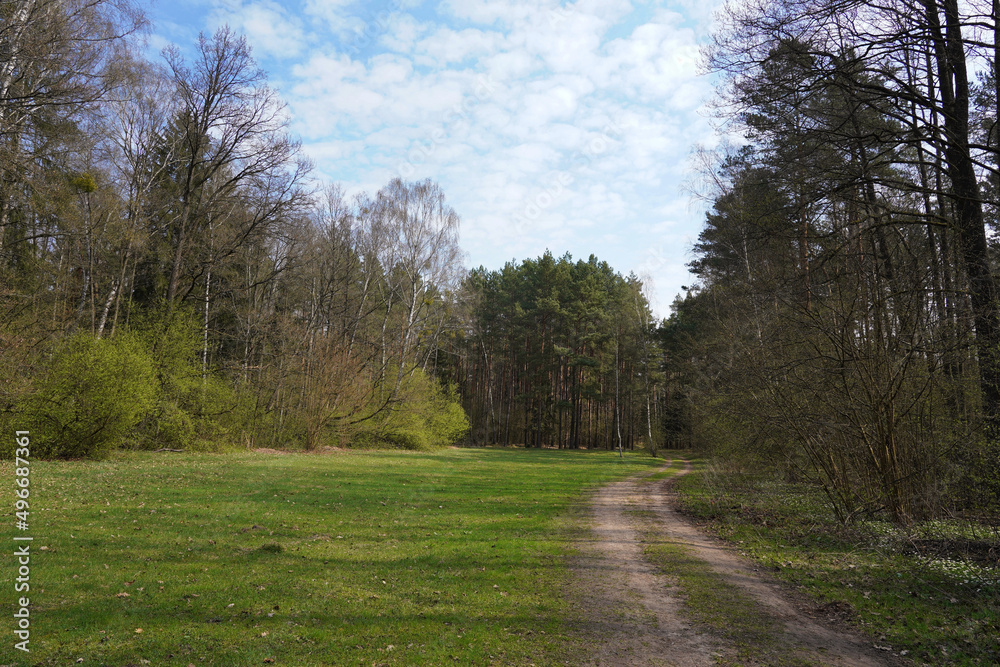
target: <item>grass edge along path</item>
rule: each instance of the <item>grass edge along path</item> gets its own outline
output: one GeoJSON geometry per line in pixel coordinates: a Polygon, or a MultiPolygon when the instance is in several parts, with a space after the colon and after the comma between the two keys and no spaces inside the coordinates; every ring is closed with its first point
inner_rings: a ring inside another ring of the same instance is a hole
{"type": "MultiPolygon", "coordinates": [[[[676,583],[683,597],[682,613],[692,623],[723,641],[731,650],[731,654],[717,656],[716,661],[721,665],[765,664],[772,665],[800,665],[809,664],[794,657],[780,642],[781,627],[764,606],[738,586],[726,580],[725,576],[714,571],[710,564],[694,555],[691,549],[668,538],[656,526],[656,514],[649,509],[629,509],[627,514],[636,520],[639,534],[643,543],[643,552],[649,561],[676,583]]],[[[676,477],[685,462],[674,455],[670,468],[638,480],[640,484],[650,484],[676,477]]]]}
{"type": "MultiPolygon", "coordinates": [[[[33,462],[32,653],[15,655],[12,642],[0,646],[1,664],[50,665],[80,664],[115,665],[314,665],[575,664],[586,648],[571,631],[561,590],[569,575],[566,564],[575,528],[569,508],[591,489],[662,464],[638,452],[618,462],[617,453],[520,450],[448,450],[430,453],[374,452],[328,454],[137,454],[99,462],[33,462]]],[[[13,485],[3,484],[4,525],[13,526],[13,485]]],[[[13,464],[0,461],[0,480],[13,480],[13,464]]],[[[4,598],[13,607],[12,585],[4,598]]]]}
{"type": "MultiPolygon", "coordinates": [[[[920,556],[907,548],[907,539],[882,521],[848,526],[837,525],[818,490],[802,484],[786,484],[762,475],[729,474],[700,460],[693,471],[676,481],[679,508],[707,531],[737,547],[741,553],[767,568],[773,575],[814,599],[829,616],[848,624],[872,638],[873,643],[889,655],[926,665],[1000,665],[1000,571],[948,558],[941,560],[920,556]]],[[[963,530],[957,526],[934,527],[936,531],[963,530]]]]}

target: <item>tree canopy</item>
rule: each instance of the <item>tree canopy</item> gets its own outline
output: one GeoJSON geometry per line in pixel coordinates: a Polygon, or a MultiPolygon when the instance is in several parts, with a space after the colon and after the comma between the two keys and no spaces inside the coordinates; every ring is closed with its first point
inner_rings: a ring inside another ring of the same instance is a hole
{"type": "Polygon", "coordinates": [[[842,519],[884,511],[902,524],[943,511],[972,511],[995,502],[1000,486],[996,475],[1000,437],[1000,312],[996,284],[997,165],[995,69],[1000,40],[996,5],[939,0],[897,4],[827,1],[777,0],[726,5],[705,59],[720,79],[719,116],[746,139],[742,147],[721,152],[712,170],[712,207],[694,250],[697,287],[675,303],[674,314],[662,330],[672,395],[667,432],[820,483],[842,519]]]}

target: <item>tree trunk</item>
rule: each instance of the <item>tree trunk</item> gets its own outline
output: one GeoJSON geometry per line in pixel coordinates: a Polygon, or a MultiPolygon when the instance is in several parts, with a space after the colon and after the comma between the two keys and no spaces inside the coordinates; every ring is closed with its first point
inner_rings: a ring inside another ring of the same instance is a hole
{"type": "Polygon", "coordinates": [[[969,84],[957,0],[942,0],[946,23],[943,37],[935,0],[923,0],[934,44],[945,124],[945,157],[952,186],[960,248],[968,276],[969,292],[976,334],[975,338],[979,359],[979,382],[982,395],[984,421],[990,438],[997,438],[1000,413],[1000,321],[997,308],[997,290],[990,264],[984,217],[979,187],[969,145],[969,84]]]}

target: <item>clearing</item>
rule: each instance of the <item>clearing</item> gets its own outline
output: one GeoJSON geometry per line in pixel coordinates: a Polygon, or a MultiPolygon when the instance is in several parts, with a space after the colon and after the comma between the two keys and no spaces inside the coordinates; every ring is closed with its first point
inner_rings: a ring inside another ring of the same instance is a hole
{"type": "MultiPolygon", "coordinates": [[[[31,655],[15,654],[12,642],[0,647],[0,665],[355,665],[798,665],[906,665],[888,642],[860,638],[837,623],[843,611],[836,603],[820,606],[743,561],[731,548],[704,536],[672,508],[672,484],[688,466],[629,452],[621,462],[615,452],[451,449],[429,453],[377,452],[178,454],[169,452],[128,454],[108,461],[31,462],[31,655]]],[[[831,573],[833,581],[858,576],[854,591],[875,600],[886,587],[864,582],[877,570],[860,566],[831,573]]],[[[0,496],[9,541],[14,529],[14,486],[5,484],[0,496]]],[[[914,603],[893,598],[885,609],[903,615],[914,603]]],[[[14,479],[13,462],[1,461],[0,479],[14,479]]],[[[13,609],[12,585],[3,600],[13,609]]],[[[838,553],[839,568],[854,564],[838,553]]],[[[906,566],[893,564],[893,581],[906,566]]],[[[952,604],[965,617],[970,607],[952,604]]],[[[993,607],[984,607],[987,628],[993,607]]],[[[809,552],[802,559],[826,557],[809,552]]]]}
{"type": "MultiPolygon", "coordinates": [[[[11,640],[0,646],[0,665],[235,666],[250,665],[577,665],[591,638],[574,634],[564,593],[570,580],[566,557],[581,529],[569,512],[584,495],[607,484],[663,465],[645,454],[629,454],[620,462],[616,453],[462,449],[422,453],[391,451],[307,453],[137,453],[103,461],[32,461],[30,523],[31,549],[31,654],[13,649],[12,612],[16,598],[10,578],[2,599],[9,611],[4,627],[11,640]]],[[[14,465],[2,460],[0,500],[8,544],[14,531],[14,465]]],[[[10,553],[0,564],[11,577],[17,564],[10,553]]]]}

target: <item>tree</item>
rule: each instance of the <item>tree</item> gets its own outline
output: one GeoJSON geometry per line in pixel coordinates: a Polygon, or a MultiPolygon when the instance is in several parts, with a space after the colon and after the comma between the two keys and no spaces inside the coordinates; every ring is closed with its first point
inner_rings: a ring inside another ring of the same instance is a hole
{"type": "Polygon", "coordinates": [[[701,280],[700,289],[679,305],[681,318],[665,329],[669,347],[679,351],[671,361],[672,395],[686,397],[684,409],[668,409],[691,435],[822,484],[841,519],[883,510],[901,524],[941,510],[940,483],[957,470],[956,486],[975,476],[967,452],[980,450],[976,426],[995,438],[996,394],[996,303],[980,186],[993,160],[970,132],[968,61],[988,53],[973,27],[982,20],[950,0],[924,0],[916,7],[849,2],[730,4],[709,56],[710,65],[725,76],[722,111],[743,129],[753,146],[723,161],[715,181],[721,183],[692,267],[701,280]],[[970,397],[967,385],[974,378],[979,390],[970,397]]]}
{"type": "Polygon", "coordinates": [[[190,68],[175,47],[163,52],[177,89],[179,105],[171,132],[160,152],[171,162],[170,187],[165,194],[171,200],[159,206],[160,225],[167,231],[171,252],[165,298],[169,305],[193,295],[200,282],[220,260],[234,253],[248,238],[261,235],[306,204],[302,182],[310,166],[298,156],[299,145],[287,136],[283,106],[275,92],[266,85],[266,74],[256,66],[246,40],[223,27],[210,39],[203,35],[199,37],[198,58],[190,68]],[[233,216],[229,213],[236,199],[240,199],[240,215],[233,216]]]}
{"type": "Polygon", "coordinates": [[[807,76],[776,92],[779,97],[792,90],[816,109],[837,109],[843,124],[823,122],[813,134],[821,143],[852,157],[856,175],[846,185],[856,189],[860,205],[881,219],[894,214],[890,198],[880,196],[879,188],[905,194],[929,194],[947,210],[925,208],[922,220],[908,203],[902,208],[914,222],[951,225],[956,232],[971,309],[984,418],[990,431],[1000,411],[1000,361],[997,356],[1000,319],[994,273],[990,263],[978,173],[990,163],[980,158],[988,147],[973,145],[970,132],[970,85],[968,73],[970,59],[990,57],[992,46],[976,40],[975,26],[989,23],[990,14],[977,14],[974,6],[960,8],[956,0],[924,0],[913,6],[831,1],[818,3],[787,0],[766,5],[730,5],[709,54],[710,67],[727,76],[726,112],[742,118],[752,118],[757,102],[751,93],[763,90],[772,54],[791,45],[807,76]],[[925,154],[941,155],[944,172],[927,178],[925,154]],[[880,118],[876,128],[870,117],[880,118]],[[893,163],[897,169],[883,169],[893,163]]]}
{"type": "Polygon", "coordinates": [[[640,282],[634,277],[624,278],[594,256],[574,263],[568,254],[556,259],[548,252],[540,258],[507,265],[499,271],[474,270],[466,280],[464,289],[472,295],[471,323],[458,375],[476,442],[509,444],[522,443],[528,447],[631,447],[653,435],[644,391],[651,382],[647,372],[658,356],[649,323],[650,315],[640,282]]]}
{"type": "Polygon", "coordinates": [[[125,39],[145,27],[145,18],[132,2],[125,0],[15,0],[0,3],[0,184],[0,256],[29,235],[17,213],[18,208],[28,205],[39,160],[46,158],[44,136],[54,131],[65,131],[79,122],[84,112],[93,111],[94,105],[105,99],[118,83],[116,67],[127,47],[125,39]],[[12,225],[15,236],[9,238],[12,225]]]}

